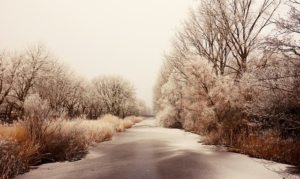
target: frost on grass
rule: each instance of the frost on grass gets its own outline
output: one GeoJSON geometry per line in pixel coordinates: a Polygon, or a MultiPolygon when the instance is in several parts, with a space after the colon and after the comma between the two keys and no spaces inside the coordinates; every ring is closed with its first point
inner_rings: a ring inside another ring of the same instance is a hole
{"type": "Polygon", "coordinates": [[[0,125],[0,178],[11,178],[19,174],[27,171],[31,165],[41,164],[47,162],[66,161],[64,160],[72,161],[80,159],[87,153],[90,146],[103,141],[110,140],[115,132],[121,132],[143,119],[136,117],[128,117],[124,120],[111,115],[107,115],[97,120],[75,119],[71,120],[61,119],[47,119],[29,118],[23,121],[9,125],[0,125]]]}

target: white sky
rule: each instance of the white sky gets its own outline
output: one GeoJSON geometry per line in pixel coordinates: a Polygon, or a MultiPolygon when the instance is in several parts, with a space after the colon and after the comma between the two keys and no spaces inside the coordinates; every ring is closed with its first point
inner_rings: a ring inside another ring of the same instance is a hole
{"type": "Polygon", "coordinates": [[[16,50],[24,48],[29,44],[40,42],[44,42],[49,49],[62,61],[67,62],[77,73],[89,79],[104,74],[116,74],[121,75],[133,83],[137,89],[138,96],[146,101],[148,106],[152,107],[152,87],[156,78],[162,60],[162,55],[169,45],[175,29],[180,26],[180,22],[187,16],[188,8],[196,5],[196,0],[80,0],[0,0],[0,50],[16,50]]]}

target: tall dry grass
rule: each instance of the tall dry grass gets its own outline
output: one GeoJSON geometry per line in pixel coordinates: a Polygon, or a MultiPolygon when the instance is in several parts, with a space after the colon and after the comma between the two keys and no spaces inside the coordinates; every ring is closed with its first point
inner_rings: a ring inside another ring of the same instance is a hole
{"type": "Polygon", "coordinates": [[[142,120],[142,118],[134,117],[130,117],[123,120],[111,115],[107,115],[97,120],[73,119],[74,120],[56,119],[49,119],[45,120],[36,118],[30,118],[15,124],[9,125],[0,125],[0,179],[12,178],[17,175],[28,171],[30,166],[49,162],[63,161],[67,160],[72,161],[82,158],[88,151],[88,147],[97,143],[111,139],[115,132],[122,132],[136,123],[142,120]]]}
{"type": "Polygon", "coordinates": [[[140,122],[144,119],[141,117],[131,116],[124,118],[126,119],[121,119],[115,116],[108,114],[98,119],[99,122],[105,123],[109,123],[113,125],[116,132],[122,132],[126,130],[124,129],[130,128],[136,123],[140,122]]]}
{"type": "Polygon", "coordinates": [[[129,120],[133,122],[133,124],[141,122],[144,118],[142,117],[130,116],[128,117],[127,117],[123,120],[129,120]]]}
{"type": "Polygon", "coordinates": [[[115,131],[118,132],[123,132],[125,129],[123,124],[123,120],[122,120],[119,118],[115,116],[108,114],[98,119],[98,122],[101,123],[107,123],[111,124],[114,128],[115,131]]]}
{"type": "Polygon", "coordinates": [[[266,159],[272,161],[286,163],[295,165],[300,166],[300,141],[292,138],[284,139],[280,136],[280,132],[276,131],[268,131],[260,132],[253,130],[247,131],[245,130],[238,135],[232,134],[233,141],[230,146],[229,150],[235,152],[243,153],[253,157],[266,159]]]}
{"type": "Polygon", "coordinates": [[[223,145],[228,146],[229,151],[246,154],[253,157],[284,163],[295,165],[300,167],[300,142],[299,137],[283,137],[281,130],[271,129],[264,129],[260,127],[253,125],[248,125],[244,123],[240,122],[241,123],[236,122],[235,124],[225,126],[221,125],[216,126],[213,130],[205,134],[202,143],[209,145],[223,145]]]}
{"type": "Polygon", "coordinates": [[[27,171],[30,165],[35,159],[39,154],[38,150],[40,146],[33,141],[27,140],[26,136],[26,132],[19,123],[16,123],[12,125],[1,125],[0,128],[0,178],[6,179],[7,178],[11,178],[16,175],[27,171]]]}

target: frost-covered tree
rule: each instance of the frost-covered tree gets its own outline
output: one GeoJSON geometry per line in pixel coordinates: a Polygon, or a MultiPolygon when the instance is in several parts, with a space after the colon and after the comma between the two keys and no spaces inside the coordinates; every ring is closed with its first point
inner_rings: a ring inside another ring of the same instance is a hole
{"type": "Polygon", "coordinates": [[[196,54],[203,57],[213,64],[214,70],[217,75],[221,75],[233,73],[238,77],[241,77],[243,73],[247,71],[247,66],[250,59],[251,55],[257,51],[261,40],[261,32],[269,25],[270,21],[281,2],[280,0],[265,0],[261,1],[245,0],[231,0],[227,1],[221,0],[205,0],[200,2],[200,5],[195,10],[191,10],[190,18],[184,22],[182,31],[180,31],[176,34],[177,40],[177,44],[173,46],[177,51],[181,50],[188,51],[193,54],[196,54]]]}
{"type": "Polygon", "coordinates": [[[286,57],[290,58],[294,56],[294,57],[299,58],[300,56],[300,41],[299,37],[300,33],[300,24],[299,26],[300,18],[300,14],[299,7],[300,9],[300,4],[298,1],[294,0],[287,0],[286,3],[289,8],[289,10],[287,15],[283,17],[279,17],[272,22],[276,25],[276,27],[275,34],[273,34],[266,39],[265,44],[265,49],[269,51],[273,51],[281,53],[286,57]]]}
{"type": "Polygon", "coordinates": [[[170,75],[173,68],[167,61],[164,61],[164,62],[161,67],[159,71],[159,73],[157,77],[154,85],[152,90],[153,94],[153,111],[155,115],[161,110],[162,110],[161,105],[159,102],[159,100],[162,96],[162,92],[161,89],[164,84],[167,83],[168,80],[170,75]]]}
{"type": "Polygon", "coordinates": [[[8,113],[9,115],[14,108],[18,112],[21,117],[24,112],[24,102],[26,98],[31,92],[34,86],[38,80],[43,78],[44,75],[48,73],[49,67],[48,65],[52,60],[50,53],[47,49],[43,44],[38,44],[27,47],[24,51],[14,53],[12,58],[16,63],[18,67],[15,72],[15,77],[12,85],[10,94],[10,98],[6,100],[10,107],[8,113]]]}
{"type": "Polygon", "coordinates": [[[258,64],[256,69],[251,72],[248,76],[251,76],[252,90],[256,94],[253,99],[248,108],[248,113],[252,114],[261,123],[281,131],[286,136],[295,135],[300,137],[300,120],[299,122],[300,113],[298,112],[300,108],[299,104],[300,96],[300,75],[299,71],[300,67],[300,29],[299,24],[300,16],[299,9],[300,5],[298,1],[288,0],[286,2],[289,8],[288,15],[284,18],[280,17],[274,20],[274,24],[276,25],[276,29],[265,40],[263,48],[267,57],[263,62],[258,64]]]}
{"type": "Polygon", "coordinates": [[[182,103],[183,97],[183,93],[182,93],[184,85],[184,84],[181,78],[178,74],[174,72],[170,74],[170,75],[167,82],[161,87],[161,96],[158,102],[160,104],[160,108],[161,110],[157,113],[157,117],[158,123],[162,125],[167,127],[171,127],[182,128],[181,113],[183,109],[182,103]]]}
{"type": "Polygon", "coordinates": [[[123,118],[127,116],[132,115],[138,114],[137,103],[138,102],[136,96],[135,90],[132,84],[128,81],[120,76],[101,76],[93,79],[92,83],[94,86],[97,92],[97,97],[103,102],[105,109],[106,113],[112,114],[123,118]]]}
{"type": "Polygon", "coordinates": [[[260,157],[299,165],[299,161],[292,158],[298,158],[299,154],[300,120],[299,116],[300,86],[299,71],[300,67],[299,52],[299,10],[295,7],[299,5],[298,1],[287,0],[291,7],[289,19],[278,19],[275,23],[277,27],[277,33],[273,36],[264,39],[262,31],[271,23],[271,19],[281,3],[280,0],[265,0],[261,1],[243,0],[203,0],[199,7],[191,11],[190,16],[183,24],[183,29],[177,32],[172,44],[172,49],[164,57],[165,62],[154,87],[154,107],[158,121],[162,125],[168,127],[174,127],[178,124],[185,129],[204,135],[204,142],[208,144],[223,144],[228,145],[234,150],[260,157]]]}

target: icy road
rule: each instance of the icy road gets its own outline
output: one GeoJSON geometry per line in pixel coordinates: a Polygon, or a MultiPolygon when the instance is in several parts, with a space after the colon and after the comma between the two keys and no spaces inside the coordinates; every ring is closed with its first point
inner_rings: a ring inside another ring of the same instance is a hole
{"type": "Polygon", "coordinates": [[[155,126],[155,120],[152,118],[145,120],[123,133],[117,133],[111,141],[103,142],[94,147],[86,157],[80,161],[72,162],[54,163],[41,165],[39,168],[17,177],[20,179],[39,179],[43,178],[60,179],[76,179],[80,178],[85,179],[241,179],[281,179],[283,177],[267,168],[280,168],[284,171],[287,166],[282,164],[268,166],[256,159],[253,159],[245,155],[227,152],[216,147],[203,145],[199,142],[199,136],[194,134],[188,133],[178,129],[168,129],[155,126]]]}

